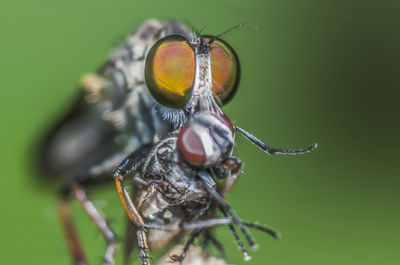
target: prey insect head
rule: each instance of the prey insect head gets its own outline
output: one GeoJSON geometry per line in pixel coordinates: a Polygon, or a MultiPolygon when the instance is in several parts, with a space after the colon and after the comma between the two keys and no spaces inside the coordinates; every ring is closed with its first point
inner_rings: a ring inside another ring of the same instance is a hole
{"type": "Polygon", "coordinates": [[[178,135],[177,145],[179,152],[186,162],[194,166],[205,167],[213,166],[230,156],[234,145],[234,129],[229,119],[225,114],[208,111],[199,111],[185,124],[181,128],[178,135]]]}
{"type": "Polygon", "coordinates": [[[234,96],[239,84],[240,68],[238,57],[231,47],[227,43],[216,37],[208,36],[196,36],[190,41],[184,37],[179,35],[170,35],[161,39],[154,44],[150,50],[146,58],[145,69],[145,81],[150,92],[155,100],[162,105],[171,109],[182,109],[191,115],[200,110],[212,110],[215,106],[214,105],[221,106],[225,104],[234,96]]]}

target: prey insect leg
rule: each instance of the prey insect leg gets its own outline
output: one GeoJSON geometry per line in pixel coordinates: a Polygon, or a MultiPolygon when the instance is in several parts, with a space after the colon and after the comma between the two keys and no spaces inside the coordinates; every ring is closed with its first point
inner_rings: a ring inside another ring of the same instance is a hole
{"type": "MultiPolygon", "coordinates": [[[[226,181],[224,185],[220,188],[218,192],[220,193],[222,197],[226,197],[226,196],[232,188],[233,186],[236,182],[242,166],[242,163],[239,158],[233,157],[231,157],[222,162],[222,166],[226,169],[231,171],[231,175],[229,177],[226,181]]],[[[243,222],[246,226],[254,229],[262,231],[270,235],[275,239],[279,239],[279,237],[277,233],[273,230],[267,227],[258,225],[253,223],[243,222]]]]}
{"type": "MultiPolygon", "coordinates": [[[[251,256],[248,251],[244,246],[243,243],[238,234],[236,231],[236,230],[232,224],[228,224],[229,228],[234,237],[234,238],[240,249],[243,254],[246,261],[251,259],[251,256]]],[[[227,216],[227,214],[223,208],[222,207],[220,208],[224,216],[227,216]]]]}
{"type": "Polygon", "coordinates": [[[180,228],[186,221],[187,220],[196,220],[200,217],[204,215],[209,209],[211,204],[211,202],[210,202],[205,205],[201,206],[190,215],[190,218],[186,218],[180,225],[180,228]]]}
{"type": "MultiPolygon", "coordinates": [[[[189,222],[185,222],[181,224],[179,228],[181,229],[188,230],[199,228],[211,228],[217,226],[227,225],[231,225],[235,224],[232,218],[227,217],[228,216],[224,210],[222,208],[222,211],[226,217],[225,218],[216,218],[197,221],[189,222]]],[[[241,221],[242,224],[247,227],[264,232],[272,236],[273,238],[278,239],[278,233],[273,230],[265,226],[260,225],[252,223],[246,222],[241,221]]],[[[152,227],[154,226],[149,225],[148,227],[155,229],[166,230],[168,230],[167,227],[157,226],[152,227]]]]}
{"type": "Polygon", "coordinates": [[[235,214],[230,206],[216,190],[212,187],[206,184],[208,183],[210,178],[212,179],[212,178],[207,172],[203,171],[202,171],[198,173],[198,174],[205,185],[204,185],[207,191],[216,201],[220,206],[223,209],[232,217],[234,224],[238,225],[241,231],[242,231],[250,245],[251,247],[255,246],[255,244],[249,233],[242,222],[240,220],[236,214],[235,214]]]}
{"type": "Polygon", "coordinates": [[[277,154],[287,154],[291,155],[302,154],[310,152],[317,147],[316,143],[309,147],[304,149],[297,149],[291,150],[276,148],[272,148],[268,146],[259,139],[250,133],[243,129],[237,126],[234,126],[235,130],[238,131],[250,141],[266,153],[270,155],[277,154]]]}
{"type": "Polygon", "coordinates": [[[205,239],[203,244],[202,245],[203,250],[209,255],[208,246],[210,242],[213,244],[218,252],[218,253],[221,258],[225,258],[225,251],[222,244],[217,240],[215,238],[212,234],[210,230],[209,231],[208,229],[204,231],[205,235],[205,239]]]}
{"type": "Polygon", "coordinates": [[[124,177],[132,170],[136,170],[138,166],[142,163],[144,159],[146,154],[152,149],[152,145],[144,145],[138,149],[133,153],[123,160],[114,170],[114,177],[119,197],[127,214],[129,219],[136,229],[136,234],[138,242],[139,254],[139,258],[141,259],[142,265],[149,265],[148,259],[150,258],[147,252],[149,248],[148,246],[145,225],[143,220],[131,199],[123,184],[124,177]]]}
{"type": "MultiPolygon", "coordinates": [[[[247,250],[244,246],[242,241],[234,228],[233,224],[236,224],[232,218],[227,217],[228,215],[223,207],[219,207],[226,218],[216,218],[191,222],[184,222],[179,225],[179,229],[176,225],[175,226],[159,225],[150,223],[146,224],[147,228],[162,230],[169,230],[173,231],[178,229],[190,230],[194,229],[194,231],[200,230],[203,231],[209,231],[213,227],[223,225],[228,225],[229,228],[234,237],[234,238],[243,254],[244,254],[245,260],[251,259],[251,256],[247,250]]],[[[278,234],[273,230],[267,227],[251,223],[245,222],[241,222],[244,226],[255,229],[261,231],[270,235],[276,239],[278,239],[278,234]]],[[[219,242],[214,239],[213,243],[216,247],[219,252],[223,253],[223,249],[222,246],[218,246],[219,242]]],[[[192,245],[194,240],[189,239],[186,244],[184,249],[188,249],[191,243],[192,245]]],[[[172,256],[171,258],[173,261],[182,261],[184,257],[180,260],[180,256],[172,256]]],[[[208,245],[207,236],[203,244],[208,245]]],[[[223,256],[221,253],[221,258],[223,256]]]]}
{"type": "MultiPolygon", "coordinates": [[[[240,172],[242,165],[242,163],[239,158],[231,157],[223,161],[222,165],[225,169],[230,170],[230,175],[226,181],[224,186],[220,188],[219,192],[223,198],[227,195],[232,188],[235,183],[236,183],[238,175],[240,172]]],[[[243,244],[233,225],[229,223],[229,228],[235,239],[246,260],[250,260],[251,256],[243,244]]],[[[225,217],[227,215],[223,208],[221,209],[225,217]]]]}
{"type": "MultiPolygon", "coordinates": [[[[175,224],[171,225],[158,224],[154,222],[148,222],[145,224],[145,228],[160,230],[168,231],[183,230],[191,230],[199,228],[205,229],[212,228],[218,226],[228,225],[236,224],[231,217],[230,219],[226,213],[225,218],[215,218],[202,220],[194,221],[183,222],[178,225],[175,224]]],[[[271,235],[272,237],[277,238],[277,233],[273,230],[265,226],[258,225],[253,223],[246,222],[240,221],[244,226],[258,230],[266,233],[271,235]]]]}
{"type": "Polygon", "coordinates": [[[242,223],[236,214],[235,214],[230,206],[223,198],[214,188],[209,185],[206,184],[210,182],[210,177],[212,180],[212,178],[208,173],[204,171],[199,171],[198,175],[203,182],[205,187],[207,191],[212,197],[220,206],[220,208],[227,212],[232,218],[234,224],[238,225],[240,229],[246,238],[250,246],[254,248],[255,244],[244,224],[242,223]]]}
{"type": "Polygon", "coordinates": [[[251,228],[261,231],[268,234],[273,237],[273,238],[278,240],[279,238],[279,234],[275,231],[273,229],[267,228],[269,227],[259,225],[254,223],[244,222],[243,223],[244,225],[251,228]]]}
{"type": "Polygon", "coordinates": [[[191,232],[191,233],[189,238],[185,244],[182,252],[180,256],[174,255],[170,256],[171,261],[176,262],[182,262],[186,256],[189,249],[191,245],[193,245],[196,238],[199,237],[203,230],[202,228],[198,228],[191,232]]]}

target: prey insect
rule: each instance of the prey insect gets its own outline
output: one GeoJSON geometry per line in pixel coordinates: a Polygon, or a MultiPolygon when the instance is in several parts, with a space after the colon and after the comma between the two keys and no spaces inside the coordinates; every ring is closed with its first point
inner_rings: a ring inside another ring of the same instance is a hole
{"type": "Polygon", "coordinates": [[[238,132],[268,154],[301,154],[311,151],[316,145],[301,150],[288,150],[271,148],[242,128],[233,125],[221,109],[234,95],[239,85],[240,69],[238,57],[232,48],[218,37],[190,34],[186,27],[175,22],[150,20],[139,27],[96,74],[87,75],[82,82],[86,92],[79,99],[67,116],[49,133],[41,149],[40,164],[43,171],[49,175],[59,176],[63,181],[59,211],[71,253],[76,264],[87,264],[86,258],[73,224],[68,205],[71,197],[75,197],[106,239],[108,243],[102,264],[113,264],[117,247],[115,234],[85,192],[86,188],[111,181],[113,175],[119,197],[131,223],[128,241],[135,237],[142,265],[150,264],[149,248],[154,250],[164,246],[173,238],[183,235],[186,230],[192,230],[180,256],[171,256],[171,261],[182,261],[190,247],[199,236],[203,236],[205,249],[211,243],[222,253],[223,247],[211,233],[211,228],[222,225],[228,226],[246,259],[251,258],[236,230],[240,230],[252,248],[255,244],[247,228],[260,230],[276,237],[276,233],[269,228],[242,221],[224,198],[236,181],[242,165],[240,159],[232,156],[235,136],[238,132]],[[127,178],[133,182],[134,189],[132,195],[125,189],[124,182],[127,178]],[[217,185],[217,179],[225,180],[222,185],[217,185]],[[217,213],[223,214],[223,218],[217,217],[217,213]]]}

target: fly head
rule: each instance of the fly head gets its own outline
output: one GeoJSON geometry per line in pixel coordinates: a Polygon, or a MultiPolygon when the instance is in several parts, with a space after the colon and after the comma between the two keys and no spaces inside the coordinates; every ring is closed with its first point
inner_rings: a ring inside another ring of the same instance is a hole
{"type": "Polygon", "coordinates": [[[159,108],[165,118],[169,120],[179,127],[197,112],[205,110],[218,113],[222,113],[220,107],[227,103],[234,96],[239,84],[240,74],[240,67],[238,58],[235,52],[227,43],[216,37],[208,36],[195,36],[191,41],[180,35],[170,35],[161,39],[153,45],[147,54],[144,73],[146,84],[152,96],[159,104],[159,108]]]}

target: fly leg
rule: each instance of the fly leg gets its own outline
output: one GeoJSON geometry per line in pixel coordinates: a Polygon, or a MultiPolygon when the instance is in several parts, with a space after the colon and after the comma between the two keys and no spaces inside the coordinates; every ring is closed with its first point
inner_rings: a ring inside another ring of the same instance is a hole
{"type": "Polygon", "coordinates": [[[150,258],[147,252],[149,248],[148,246],[145,225],[143,220],[131,199],[123,184],[124,177],[132,171],[137,169],[144,160],[146,156],[151,149],[153,145],[144,145],[138,149],[133,153],[126,158],[115,168],[113,173],[117,190],[121,201],[131,223],[135,226],[136,230],[136,234],[138,242],[139,254],[139,258],[141,259],[142,265],[147,265],[151,264],[148,261],[150,258]]]}
{"type": "Polygon", "coordinates": [[[203,231],[203,229],[201,228],[197,228],[193,231],[192,231],[190,235],[183,248],[181,255],[174,255],[170,256],[171,261],[174,262],[182,262],[186,256],[188,251],[189,251],[190,246],[194,244],[195,239],[200,236],[200,235],[203,231]]]}
{"type": "MultiPolygon", "coordinates": [[[[219,193],[222,197],[223,199],[228,194],[236,182],[239,174],[242,167],[242,163],[240,159],[235,157],[230,157],[223,161],[221,164],[222,167],[227,170],[230,170],[230,175],[227,180],[226,179],[225,185],[220,188],[219,193]]],[[[234,238],[245,258],[245,260],[247,260],[251,259],[251,256],[243,244],[233,225],[234,224],[228,224],[229,228],[234,237],[234,238]]],[[[224,216],[227,216],[226,212],[222,209],[224,216]]]]}
{"type": "Polygon", "coordinates": [[[317,148],[317,143],[315,143],[311,146],[307,148],[303,149],[297,149],[291,150],[276,148],[272,148],[268,146],[259,139],[250,133],[243,129],[237,126],[234,126],[235,130],[238,131],[250,141],[266,153],[270,155],[277,154],[287,154],[292,155],[308,153],[309,152],[316,148],[317,148]]]}
{"type": "MultiPolygon", "coordinates": [[[[251,256],[248,251],[245,247],[236,230],[233,225],[234,224],[230,224],[228,225],[231,232],[234,237],[235,240],[244,256],[245,261],[247,261],[251,259],[251,256]]],[[[227,216],[226,212],[222,209],[220,210],[223,212],[224,216],[227,216]]]]}
{"type": "Polygon", "coordinates": [[[58,208],[59,215],[61,220],[70,251],[76,264],[82,265],[87,263],[87,261],[81,244],[70,214],[69,205],[70,196],[73,195],[103,235],[107,242],[107,247],[102,265],[110,265],[114,264],[114,258],[117,248],[116,239],[114,233],[109,226],[104,218],[94,205],[88,198],[83,187],[98,184],[105,179],[101,179],[105,172],[110,172],[122,155],[120,154],[115,154],[115,155],[91,166],[86,169],[81,171],[68,183],[64,184],[62,192],[62,198],[59,203],[58,208]]]}
{"type": "Polygon", "coordinates": [[[207,253],[208,256],[210,254],[209,251],[208,247],[211,242],[215,247],[217,249],[218,253],[221,258],[225,259],[225,251],[222,244],[214,237],[210,230],[206,229],[204,233],[205,233],[204,237],[205,237],[204,241],[202,245],[202,249],[207,253]]]}
{"type": "MultiPolygon", "coordinates": [[[[172,261],[177,261],[181,263],[183,261],[187,254],[191,245],[193,245],[196,238],[200,236],[200,235],[204,230],[204,229],[200,227],[196,227],[191,233],[189,238],[185,244],[183,248],[183,250],[180,256],[174,255],[170,257],[172,261]]],[[[210,203],[207,203],[207,204],[198,209],[192,214],[190,218],[191,220],[195,220],[202,216],[206,213],[210,206],[210,203]]],[[[184,221],[179,224],[179,228],[181,229],[185,229],[184,227],[186,222],[184,221]]]]}
{"type": "MultiPolygon", "coordinates": [[[[252,259],[251,258],[251,257],[247,250],[244,246],[242,242],[233,225],[234,221],[233,219],[229,218],[229,222],[223,223],[227,225],[228,225],[239,247],[244,255],[245,259],[246,260],[252,259]]],[[[255,229],[268,234],[278,241],[279,238],[279,234],[275,231],[265,226],[262,226],[257,224],[246,222],[240,222],[246,227],[247,227],[255,229]]],[[[228,216],[228,215],[221,206],[221,211],[223,212],[224,216],[228,216]]],[[[221,221],[219,225],[223,225],[221,221]]],[[[251,245],[253,248],[254,246],[251,245]]],[[[222,217],[221,220],[223,220],[222,217]]]]}
{"type": "MultiPolygon", "coordinates": [[[[179,229],[190,230],[198,228],[202,228],[204,229],[211,228],[217,226],[228,225],[235,224],[232,218],[228,217],[224,217],[226,218],[215,218],[189,222],[180,223],[179,229]]],[[[242,224],[247,227],[257,230],[261,231],[268,234],[273,237],[273,238],[278,239],[278,233],[268,227],[252,223],[246,222],[241,221],[242,224]]],[[[158,225],[147,224],[146,228],[147,227],[154,229],[165,230],[176,230],[177,228],[170,227],[166,226],[156,226],[158,225]]]]}
{"type": "Polygon", "coordinates": [[[69,205],[67,200],[60,200],[57,207],[60,220],[64,231],[68,246],[74,261],[75,265],[87,265],[87,260],[84,251],[71,216],[69,205]]]}
{"type": "MultiPolygon", "coordinates": [[[[191,235],[189,239],[186,243],[184,247],[183,253],[179,256],[175,255],[171,257],[171,261],[177,261],[182,262],[185,257],[187,252],[197,236],[203,231],[211,235],[210,228],[217,226],[223,225],[227,225],[230,229],[239,247],[244,254],[246,260],[252,258],[244,246],[235,229],[233,224],[235,224],[232,218],[227,217],[225,218],[217,218],[195,221],[187,222],[183,222],[178,225],[165,225],[154,223],[147,223],[146,228],[162,230],[168,231],[185,230],[194,230],[191,235]]],[[[251,223],[245,222],[241,222],[244,226],[255,229],[261,231],[270,235],[276,239],[278,239],[278,234],[273,230],[267,227],[251,223]]],[[[216,247],[221,256],[223,257],[223,248],[219,246],[219,242],[212,238],[208,238],[206,236],[204,244],[208,244],[208,240],[211,240],[216,247]]],[[[222,208],[221,210],[225,216],[227,216],[226,212],[222,208]]]]}
{"type": "MultiPolygon", "coordinates": [[[[220,225],[227,225],[231,231],[238,245],[245,257],[245,260],[249,260],[251,257],[249,253],[243,244],[233,225],[233,224],[237,224],[246,237],[250,245],[253,247],[254,243],[244,226],[262,231],[270,235],[276,239],[278,239],[278,234],[273,230],[269,228],[250,223],[242,222],[238,218],[227,203],[223,199],[227,195],[234,185],[237,180],[239,174],[242,167],[242,163],[241,160],[235,157],[230,157],[223,161],[220,166],[224,169],[230,171],[230,175],[223,186],[216,192],[212,186],[206,184],[211,181],[204,181],[206,188],[217,201],[220,206],[221,210],[225,217],[228,217],[228,213],[232,216],[232,220],[231,218],[208,220],[203,221],[202,225],[207,225],[211,226],[220,225]]],[[[203,175],[203,177],[206,180],[211,176],[203,175]]],[[[189,227],[196,224],[185,224],[189,227]]]]}
{"type": "MultiPolygon", "coordinates": [[[[236,182],[239,174],[242,167],[242,163],[240,159],[235,157],[230,157],[222,161],[220,166],[222,169],[230,171],[230,174],[224,185],[220,188],[219,188],[218,192],[222,198],[226,197],[226,196],[230,191],[236,182]]],[[[236,231],[232,223],[232,220],[228,219],[229,223],[225,223],[227,224],[234,238],[245,258],[245,260],[251,259],[251,256],[247,250],[244,246],[242,241],[236,231]]],[[[224,209],[221,209],[225,217],[228,217],[224,209]]],[[[210,219],[206,221],[211,224],[210,219]]],[[[222,222],[223,218],[218,221],[222,222]]],[[[217,250],[218,248],[216,244],[217,250]]],[[[217,221],[219,220],[214,220],[217,221]]]]}
{"type": "MultiPolygon", "coordinates": [[[[220,208],[224,214],[224,215],[228,215],[232,217],[232,222],[236,225],[238,225],[240,229],[246,238],[250,246],[253,248],[255,247],[255,243],[249,233],[244,224],[234,212],[230,206],[224,199],[210,183],[212,183],[212,177],[208,173],[204,171],[199,171],[198,175],[203,182],[205,187],[207,191],[215,201],[219,204],[220,208]]],[[[241,243],[240,239],[236,238],[237,234],[232,225],[229,226],[236,240],[245,256],[245,259],[250,259],[250,256],[247,251],[241,243]]]]}
{"type": "MultiPolygon", "coordinates": [[[[229,228],[234,237],[234,238],[245,257],[245,260],[249,260],[251,257],[249,253],[245,247],[244,246],[233,225],[232,219],[230,218],[216,218],[214,219],[202,220],[200,221],[183,223],[181,224],[181,228],[186,230],[189,229],[205,229],[213,227],[221,225],[228,225],[229,228]]],[[[222,209],[221,209],[224,215],[227,216],[224,210],[222,209]]],[[[220,250],[216,244],[218,250],[220,251],[220,250]]]]}
{"type": "Polygon", "coordinates": [[[92,202],[88,198],[83,188],[79,184],[75,184],[73,188],[73,192],[78,201],[85,211],[89,216],[103,235],[107,242],[107,248],[104,257],[103,261],[103,265],[109,265],[114,264],[114,260],[115,254],[117,250],[117,244],[115,235],[107,223],[105,219],[92,202]]]}

